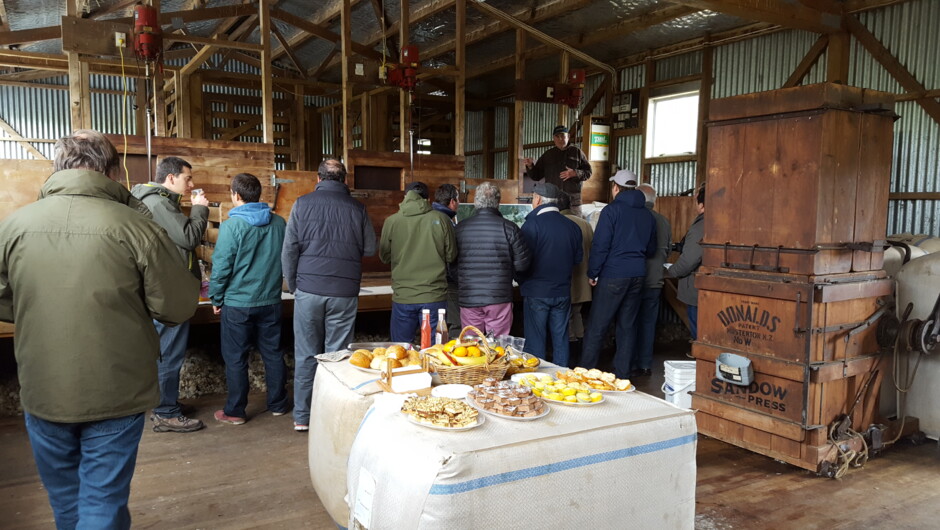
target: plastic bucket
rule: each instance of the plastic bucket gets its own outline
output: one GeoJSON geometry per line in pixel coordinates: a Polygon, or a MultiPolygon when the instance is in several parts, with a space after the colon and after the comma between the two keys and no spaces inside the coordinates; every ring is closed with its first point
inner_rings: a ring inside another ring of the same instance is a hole
{"type": "Polygon", "coordinates": [[[688,393],[695,390],[695,361],[665,361],[665,381],[661,388],[667,401],[679,407],[687,409],[691,408],[691,397],[688,393]]]}

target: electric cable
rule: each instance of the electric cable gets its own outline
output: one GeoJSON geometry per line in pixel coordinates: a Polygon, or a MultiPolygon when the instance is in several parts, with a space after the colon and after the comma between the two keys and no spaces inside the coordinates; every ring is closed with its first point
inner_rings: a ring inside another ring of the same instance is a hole
{"type": "Polygon", "coordinates": [[[128,145],[127,134],[127,81],[125,69],[125,64],[123,52],[123,41],[117,46],[121,57],[121,76],[123,88],[121,122],[121,127],[124,146],[123,151],[122,164],[124,169],[127,189],[131,189],[129,178],[129,172],[127,166],[127,149],[128,145]]]}

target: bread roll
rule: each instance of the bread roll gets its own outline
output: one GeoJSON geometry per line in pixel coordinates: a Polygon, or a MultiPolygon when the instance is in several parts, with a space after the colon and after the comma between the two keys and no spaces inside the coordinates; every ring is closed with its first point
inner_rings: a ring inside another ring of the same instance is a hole
{"type": "Polygon", "coordinates": [[[372,351],[365,349],[359,349],[354,352],[355,353],[361,353],[366,356],[371,360],[374,356],[372,351]]]}
{"type": "Polygon", "coordinates": [[[387,358],[380,363],[379,369],[384,372],[386,369],[387,365],[393,369],[402,367],[402,364],[398,360],[391,358],[387,358]]]}
{"type": "Polygon", "coordinates": [[[370,363],[370,368],[378,370],[381,369],[382,364],[385,360],[385,356],[375,356],[370,363]]]}
{"type": "Polygon", "coordinates": [[[373,356],[377,356],[382,355],[382,356],[386,355],[386,348],[382,347],[378,347],[373,350],[373,356]]]}
{"type": "Polygon", "coordinates": [[[404,347],[398,345],[394,345],[387,348],[386,353],[387,357],[391,359],[400,360],[407,358],[408,354],[404,347]]]}
{"type": "Polygon", "coordinates": [[[365,368],[369,368],[372,360],[371,356],[367,356],[360,351],[358,351],[353,353],[349,360],[350,364],[356,366],[365,368]]]}

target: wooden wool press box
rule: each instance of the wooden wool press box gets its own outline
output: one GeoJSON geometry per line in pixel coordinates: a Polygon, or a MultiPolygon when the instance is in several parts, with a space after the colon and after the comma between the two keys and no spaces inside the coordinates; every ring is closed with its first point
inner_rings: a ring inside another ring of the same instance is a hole
{"type": "Polygon", "coordinates": [[[703,264],[708,266],[807,275],[814,275],[876,270],[882,268],[892,153],[894,99],[891,94],[835,84],[818,84],[713,100],[709,109],[706,188],[707,192],[703,264]]]}
{"type": "Polygon", "coordinates": [[[880,271],[865,281],[859,281],[859,275],[838,275],[814,278],[818,283],[794,282],[784,277],[703,268],[695,280],[699,290],[699,336],[692,353],[697,360],[696,385],[691,407],[698,409],[699,432],[813,471],[836,458],[835,448],[827,443],[827,426],[844,414],[851,413],[853,430],[861,431],[871,424],[877,405],[876,400],[884,366],[876,338],[878,318],[888,309],[884,298],[893,292],[893,285],[880,271]],[[725,351],[751,360],[755,378],[747,387],[724,382],[715,375],[715,360],[725,351]]]}

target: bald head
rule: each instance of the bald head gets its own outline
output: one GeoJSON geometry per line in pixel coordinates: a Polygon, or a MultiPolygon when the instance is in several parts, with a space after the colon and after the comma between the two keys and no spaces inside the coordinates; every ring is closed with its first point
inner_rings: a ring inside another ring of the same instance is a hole
{"type": "Polygon", "coordinates": [[[656,191],[651,185],[647,184],[640,184],[636,189],[640,191],[644,194],[646,202],[655,203],[657,196],[656,191]]]}
{"type": "Polygon", "coordinates": [[[337,159],[333,158],[326,158],[319,164],[318,173],[319,180],[330,180],[344,182],[347,174],[346,169],[343,163],[337,159]]]}

